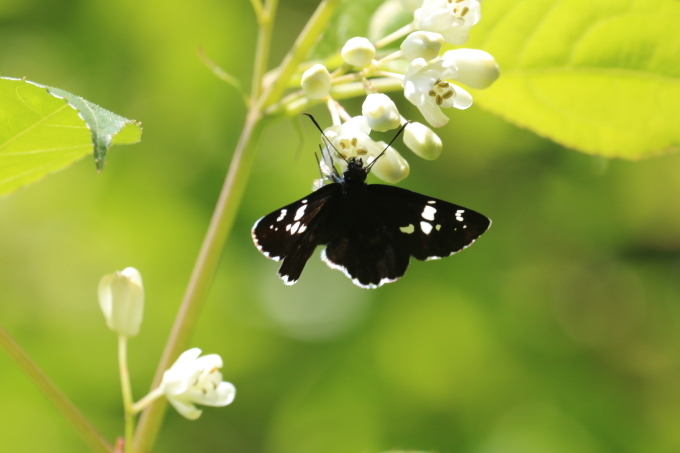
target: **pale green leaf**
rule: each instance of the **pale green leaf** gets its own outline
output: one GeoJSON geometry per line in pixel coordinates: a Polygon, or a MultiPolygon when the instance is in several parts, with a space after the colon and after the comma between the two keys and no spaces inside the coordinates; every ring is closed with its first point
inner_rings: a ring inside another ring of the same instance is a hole
{"type": "Polygon", "coordinates": [[[139,124],[114,114],[80,97],[55,88],[50,88],[20,79],[0,78],[0,196],[5,195],[24,185],[28,184],[65,167],[93,152],[98,170],[102,168],[106,151],[111,144],[128,144],[140,141],[141,131],[139,124]]]}
{"type": "Polygon", "coordinates": [[[633,159],[669,152],[680,143],[680,1],[606,0],[595,2],[588,0],[490,0],[483,3],[482,21],[472,29],[472,38],[465,47],[484,49],[495,57],[501,68],[501,77],[490,89],[474,92],[475,102],[512,122],[569,147],[592,154],[633,159]]]}

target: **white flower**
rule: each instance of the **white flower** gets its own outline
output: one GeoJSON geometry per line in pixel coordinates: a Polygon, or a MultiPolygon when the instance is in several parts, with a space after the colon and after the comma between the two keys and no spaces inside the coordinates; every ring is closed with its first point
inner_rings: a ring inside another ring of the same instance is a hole
{"type": "Polygon", "coordinates": [[[444,39],[441,34],[424,31],[417,31],[408,35],[401,45],[400,48],[404,57],[409,61],[411,61],[417,58],[422,58],[426,60],[431,60],[439,56],[439,52],[444,42],[444,39]]]}
{"type": "Polygon", "coordinates": [[[466,42],[468,38],[470,28],[480,20],[480,3],[476,0],[425,0],[420,8],[414,12],[414,25],[416,30],[420,30],[440,33],[444,38],[447,43],[460,45],[466,42]]]}
{"type": "Polygon", "coordinates": [[[321,64],[315,64],[303,73],[301,81],[301,86],[306,96],[311,99],[321,99],[325,97],[330,93],[331,83],[331,77],[326,67],[321,64]]]}
{"type": "Polygon", "coordinates": [[[366,119],[369,126],[372,130],[383,132],[393,129],[399,126],[401,122],[401,117],[394,102],[386,95],[380,93],[374,93],[367,96],[362,106],[362,115],[366,119]]]}
{"type": "Polygon", "coordinates": [[[442,150],[443,145],[441,140],[436,133],[426,126],[417,122],[411,122],[405,127],[403,140],[407,147],[419,156],[425,159],[432,160],[438,158],[442,150]]]}
{"type": "MultiPolygon", "coordinates": [[[[407,161],[402,157],[400,153],[390,146],[371,168],[371,172],[384,181],[394,184],[402,180],[408,176],[410,169],[407,161]]],[[[366,163],[369,164],[374,161],[377,156],[369,156],[366,163]]],[[[381,146],[383,150],[387,147],[387,143],[383,142],[377,142],[378,145],[381,146]]]]}
{"type": "Polygon", "coordinates": [[[190,420],[195,420],[201,415],[202,411],[196,408],[195,404],[218,407],[225,406],[231,403],[235,396],[235,388],[231,383],[222,381],[222,375],[219,370],[223,364],[221,357],[215,353],[199,357],[202,351],[198,348],[193,348],[181,354],[174,364],[164,373],[162,381],[158,389],[167,397],[169,401],[181,415],[190,420]]]}
{"type": "Polygon", "coordinates": [[[466,109],[472,105],[472,97],[467,91],[446,81],[446,79],[455,79],[457,75],[457,68],[453,62],[444,58],[439,58],[428,63],[423,58],[417,58],[410,64],[404,79],[404,95],[411,102],[416,105],[427,121],[434,127],[441,127],[447,123],[448,119],[440,109],[453,107],[459,109],[466,109]]]}
{"type": "MultiPolygon", "coordinates": [[[[343,171],[347,164],[344,159],[348,160],[353,157],[361,158],[365,166],[369,164],[387,148],[387,144],[383,142],[376,142],[368,136],[371,130],[365,117],[356,116],[339,126],[332,126],[323,131],[343,159],[337,162],[343,171]]],[[[407,162],[394,148],[389,147],[373,166],[371,172],[384,181],[395,183],[405,178],[409,173],[409,167],[407,162]]]]}
{"type": "Polygon", "coordinates": [[[109,328],[120,335],[132,337],[138,334],[142,320],[144,303],[144,290],[140,273],[135,268],[129,267],[124,270],[105,275],[100,281],[98,289],[99,304],[104,315],[109,328]]]}
{"type": "Polygon", "coordinates": [[[458,70],[457,80],[473,88],[482,89],[487,88],[500,76],[500,69],[494,58],[488,53],[482,50],[470,49],[455,49],[444,53],[443,58],[452,61],[456,66],[458,70]]]}
{"type": "Polygon", "coordinates": [[[342,159],[341,166],[344,162],[344,159],[348,159],[352,157],[365,157],[371,155],[375,156],[380,153],[383,149],[373,140],[369,136],[371,129],[366,118],[362,116],[356,116],[341,125],[336,125],[325,128],[324,133],[342,159]]]}
{"type": "Polygon", "coordinates": [[[341,56],[344,62],[351,65],[359,68],[363,68],[371,64],[375,56],[376,52],[375,48],[371,42],[366,38],[362,37],[353,37],[346,42],[341,51],[341,56]]]}

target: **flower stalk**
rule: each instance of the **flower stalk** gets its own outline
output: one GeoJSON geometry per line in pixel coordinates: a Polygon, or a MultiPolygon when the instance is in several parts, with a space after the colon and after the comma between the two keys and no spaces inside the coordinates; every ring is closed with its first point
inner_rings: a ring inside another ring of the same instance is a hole
{"type": "Polygon", "coordinates": [[[133,402],[128,365],[127,364],[127,338],[123,335],[118,335],[118,349],[119,369],[124,408],[125,434],[124,453],[131,453],[133,444],[135,420],[134,416],[135,414],[132,408],[133,402]]]}

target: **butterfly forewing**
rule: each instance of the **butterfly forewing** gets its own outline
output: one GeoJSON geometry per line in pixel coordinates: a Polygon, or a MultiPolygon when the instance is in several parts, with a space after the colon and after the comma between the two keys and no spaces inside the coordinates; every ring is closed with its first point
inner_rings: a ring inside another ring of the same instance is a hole
{"type": "Polygon", "coordinates": [[[471,210],[445,201],[393,186],[375,184],[367,186],[370,198],[381,200],[382,213],[389,230],[397,237],[397,241],[404,243],[410,255],[419,260],[428,260],[446,257],[460,251],[470,245],[489,228],[491,221],[483,215],[471,210]]]}
{"type": "Polygon", "coordinates": [[[286,284],[294,284],[298,279],[306,262],[319,244],[319,238],[324,236],[325,219],[331,211],[340,188],[340,184],[329,184],[306,196],[263,217],[256,222],[251,231],[252,238],[258,250],[270,259],[283,262],[279,270],[279,275],[286,284]]]}

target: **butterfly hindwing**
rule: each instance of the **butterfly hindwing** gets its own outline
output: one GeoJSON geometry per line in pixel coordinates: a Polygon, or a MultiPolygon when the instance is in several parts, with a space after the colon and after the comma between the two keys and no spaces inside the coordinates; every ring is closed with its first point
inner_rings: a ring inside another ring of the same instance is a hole
{"type": "Polygon", "coordinates": [[[297,281],[307,261],[314,251],[324,233],[325,224],[324,220],[332,209],[333,205],[332,201],[340,189],[339,184],[330,184],[320,188],[307,196],[273,212],[263,217],[256,222],[251,231],[251,235],[255,244],[259,251],[269,258],[278,261],[283,261],[278,274],[286,284],[290,285],[297,281]]]}
{"type": "Polygon", "coordinates": [[[368,186],[369,197],[381,200],[385,221],[398,239],[406,245],[411,256],[419,260],[437,259],[449,256],[469,246],[490,227],[491,221],[485,216],[470,209],[429,196],[392,186],[374,184],[368,186]]]}
{"type": "Polygon", "coordinates": [[[331,240],[322,252],[322,258],[331,268],[340,270],[358,286],[366,288],[376,288],[385,283],[392,282],[404,275],[409,263],[409,252],[405,244],[401,242],[388,230],[383,222],[372,223],[364,217],[362,222],[357,222],[341,234],[331,240]]]}

